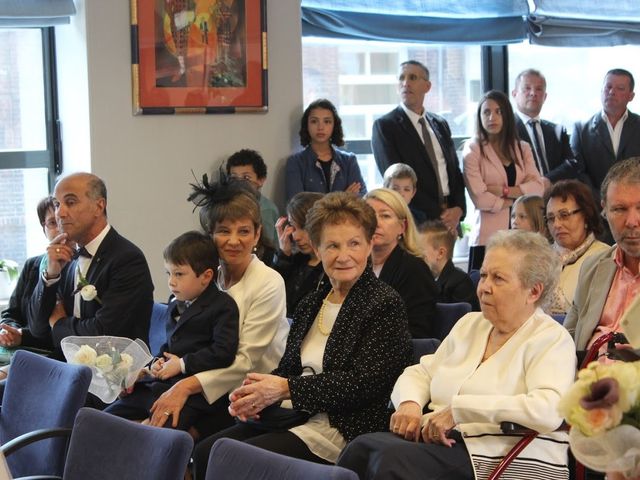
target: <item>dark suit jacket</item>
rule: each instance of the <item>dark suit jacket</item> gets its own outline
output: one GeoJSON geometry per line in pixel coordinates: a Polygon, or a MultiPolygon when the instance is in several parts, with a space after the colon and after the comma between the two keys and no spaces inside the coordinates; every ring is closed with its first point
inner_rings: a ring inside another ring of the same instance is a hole
{"type": "Polygon", "coordinates": [[[468,274],[455,266],[451,260],[446,264],[436,282],[439,289],[439,295],[437,301],[443,303],[450,303],[465,302],[469,303],[474,311],[479,311],[479,304],[474,284],[468,274]]]}
{"type": "Polygon", "coordinates": [[[1,314],[1,323],[6,323],[14,327],[22,329],[22,346],[40,348],[50,350],[52,347],[51,336],[50,334],[42,338],[37,338],[32,335],[28,326],[28,318],[29,304],[31,297],[40,277],[40,265],[45,255],[41,255],[27,259],[20,274],[16,287],[10,298],[8,307],[1,314]]]}
{"type": "Polygon", "coordinates": [[[295,312],[285,351],[278,367],[271,373],[287,378],[294,408],[314,413],[324,412],[328,414],[331,425],[337,428],[348,442],[362,433],[388,430],[390,412],[387,408],[391,391],[396,379],[412,359],[412,348],[407,327],[407,321],[401,298],[395,291],[376,278],[368,266],[362,275],[350,290],[339,312],[326,344],[323,359],[323,373],[302,376],[301,346],[314,321],[323,301],[331,288],[328,284],[322,289],[311,293],[301,300],[295,312]]]}
{"type": "Polygon", "coordinates": [[[397,290],[403,300],[407,310],[409,328],[412,338],[431,338],[435,336],[431,319],[435,318],[435,309],[439,291],[429,267],[423,260],[405,251],[401,246],[397,245],[385,262],[378,278],[397,290]]]}
{"type": "MultiPolygon", "coordinates": [[[[411,206],[425,213],[428,219],[439,219],[441,212],[437,191],[437,177],[424,145],[415,128],[401,106],[398,107],[375,121],[372,134],[372,148],[378,168],[382,176],[389,166],[396,163],[406,163],[415,170],[418,180],[416,194],[411,202],[411,206]]],[[[450,206],[459,206],[465,215],[466,209],[464,182],[448,124],[442,117],[427,112],[426,117],[438,140],[446,161],[450,193],[450,206]]]]}
{"type": "MultiPolygon", "coordinates": [[[[540,124],[542,131],[546,156],[550,171],[545,176],[552,182],[564,179],[575,179],[578,173],[577,164],[570,146],[568,134],[564,126],[556,124],[546,120],[540,120],[540,124]]],[[[515,114],[516,124],[520,138],[529,143],[534,151],[534,142],[520,116],[515,114]]]]}
{"type": "Polygon", "coordinates": [[[73,317],[76,260],[71,261],[62,271],[60,279],[54,285],[46,286],[44,280],[40,278],[30,301],[29,326],[34,336],[45,337],[51,333],[55,347],[59,347],[60,341],[67,336],[91,336],[108,335],[142,339],[147,342],[151,312],[153,303],[153,286],[148,266],[142,251],[131,242],[121,236],[112,227],[104,238],[92,260],[86,276],[88,283],[95,286],[100,303],[95,300],[89,302],[80,300],[81,318],[73,317]],[[49,317],[55,305],[57,294],[61,297],[68,316],[61,319],[51,329],[48,322],[49,317]]]}
{"type": "Polygon", "coordinates": [[[177,301],[170,301],[169,306],[166,311],[166,325],[167,343],[161,346],[157,356],[161,356],[163,352],[169,352],[182,358],[185,363],[185,375],[192,375],[207,370],[227,367],[231,365],[237,353],[239,331],[239,315],[236,303],[227,293],[221,292],[212,280],[207,289],[181,314],[178,323],[173,319],[176,315],[177,301]]]}
{"type": "Polygon", "coordinates": [[[613,147],[606,123],[599,112],[593,116],[585,123],[576,123],[571,139],[571,145],[577,161],[582,180],[592,187],[596,199],[600,199],[600,186],[609,169],[614,163],[627,158],[640,155],[640,116],[630,112],[622,130],[619,147],[617,155],[614,154],[613,147]]]}
{"type": "Polygon", "coordinates": [[[308,262],[310,257],[300,252],[287,257],[279,248],[275,253],[272,267],[284,278],[286,290],[287,317],[291,318],[299,301],[308,293],[319,288],[322,284],[328,280],[325,276],[322,263],[320,263],[314,267],[309,267],[308,262]]]}

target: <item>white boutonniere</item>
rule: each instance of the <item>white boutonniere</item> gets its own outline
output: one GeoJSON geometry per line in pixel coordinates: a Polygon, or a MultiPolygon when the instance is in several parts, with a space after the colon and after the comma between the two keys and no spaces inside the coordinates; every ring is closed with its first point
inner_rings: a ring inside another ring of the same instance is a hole
{"type": "Polygon", "coordinates": [[[86,278],[79,271],[78,276],[79,278],[77,287],[73,294],[80,294],[83,300],[88,302],[94,300],[98,303],[102,305],[102,302],[98,296],[98,292],[94,285],[89,284],[86,278]]]}

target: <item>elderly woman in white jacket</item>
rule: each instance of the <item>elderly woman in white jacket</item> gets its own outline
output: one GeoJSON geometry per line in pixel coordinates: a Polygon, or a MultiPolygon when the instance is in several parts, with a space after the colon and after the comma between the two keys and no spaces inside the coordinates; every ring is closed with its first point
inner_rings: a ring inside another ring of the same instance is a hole
{"type": "Polygon", "coordinates": [[[485,479],[519,437],[501,435],[500,421],[515,422],[541,432],[520,456],[501,478],[522,478],[521,468],[525,468],[529,478],[568,478],[566,433],[553,431],[563,422],[556,409],[559,399],[573,382],[576,366],[575,347],[567,331],[539,308],[554,289],[560,269],[558,258],[541,235],[523,231],[501,231],[489,241],[477,291],[483,313],[473,312],[461,318],[434,354],[423,356],[419,364],[407,368],[397,381],[391,397],[396,410],[390,421],[390,433],[374,433],[358,437],[344,450],[338,464],[358,472],[362,479],[406,478],[437,479],[485,479]],[[425,405],[431,413],[422,414],[425,405]]]}

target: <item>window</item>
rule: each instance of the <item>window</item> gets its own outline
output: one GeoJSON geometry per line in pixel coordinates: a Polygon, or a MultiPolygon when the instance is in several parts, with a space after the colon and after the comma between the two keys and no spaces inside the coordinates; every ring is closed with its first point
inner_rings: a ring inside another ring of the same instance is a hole
{"type": "Polygon", "coordinates": [[[54,165],[52,124],[53,110],[51,90],[51,66],[50,47],[52,40],[52,29],[26,28],[22,29],[0,29],[0,230],[0,258],[8,258],[22,264],[26,258],[42,252],[46,244],[36,213],[36,206],[39,200],[48,194],[54,165]]]}
{"type": "Polygon", "coordinates": [[[469,136],[474,130],[475,105],[480,95],[480,46],[452,46],[319,39],[303,37],[303,66],[304,100],[305,105],[318,98],[326,97],[335,103],[342,119],[348,149],[357,145],[352,151],[357,151],[359,164],[368,189],[380,186],[382,182],[368,144],[374,121],[398,105],[397,78],[400,62],[410,59],[419,60],[428,66],[433,86],[426,98],[426,108],[448,119],[454,136],[469,136]]]}

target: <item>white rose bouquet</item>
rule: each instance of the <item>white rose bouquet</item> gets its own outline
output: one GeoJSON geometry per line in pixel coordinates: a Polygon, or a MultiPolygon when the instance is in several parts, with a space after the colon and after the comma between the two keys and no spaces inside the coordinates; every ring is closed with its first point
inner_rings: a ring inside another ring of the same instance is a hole
{"type": "Polygon", "coordinates": [[[640,361],[626,363],[616,362],[606,364],[595,361],[578,373],[578,379],[562,399],[559,405],[559,411],[571,426],[570,435],[571,450],[581,463],[594,470],[602,472],[619,472],[627,478],[635,478],[640,476],[640,361]]]}
{"type": "Polygon", "coordinates": [[[68,363],[87,365],[92,371],[92,378],[89,391],[106,403],[110,403],[114,401],[123,389],[131,387],[135,382],[144,366],[150,362],[152,357],[146,344],[141,339],[132,340],[128,338],[108,336],[99,336],[87,337],[72,336],[62,339],[61,344],[62,350],[68,363]]]}

